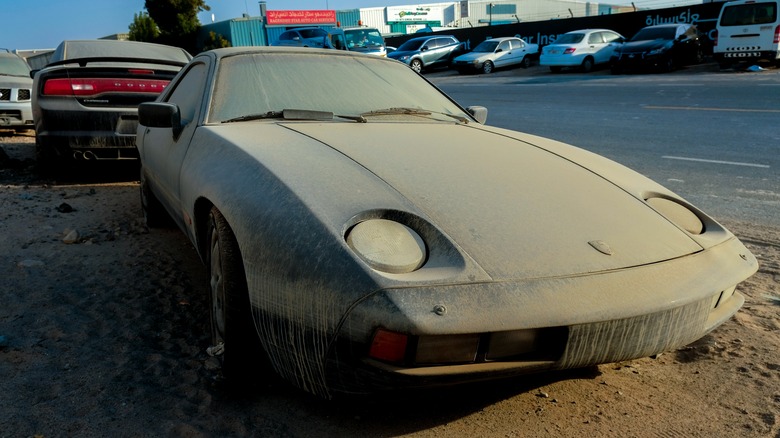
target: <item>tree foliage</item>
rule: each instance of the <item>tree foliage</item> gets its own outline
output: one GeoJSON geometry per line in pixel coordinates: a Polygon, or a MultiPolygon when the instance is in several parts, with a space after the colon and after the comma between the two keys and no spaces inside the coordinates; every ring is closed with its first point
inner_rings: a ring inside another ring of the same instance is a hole
{"type": "Polygon", "coordinates": [[[205,40],[203,50],[208,50],[220,48],[231,47],[231,43],[220,34],[215,33],[214,31],[209,31],[209,37],[205,40]]]}
{"type": "Polygon", "coordinates": [[[154,42],[160,34],[160,30],[154,20],[145,12],[138,13],[140,14],[135,14],[132,22],[129,27],[129,39],[133,41],[154,42]]]}
{"type": "Polygon", "coordinates": [[[145,19],[144,14],[137,15],[130,27],[131,39],[136,36],[138,41],[146,41],[175,46],[183,48],[191,53],[195,53],[197,49],[197,36],[201,25],[197,15],[200,11],[207,11],[211,9],[204,0],[145,0],[145,8],[148,13],[149,20],[145,19]],[[149,22],[159,31],[156,35],[148,32],[149,22]],[[133,33],[134,27],[138,27],[137,32],[133,33]]]}

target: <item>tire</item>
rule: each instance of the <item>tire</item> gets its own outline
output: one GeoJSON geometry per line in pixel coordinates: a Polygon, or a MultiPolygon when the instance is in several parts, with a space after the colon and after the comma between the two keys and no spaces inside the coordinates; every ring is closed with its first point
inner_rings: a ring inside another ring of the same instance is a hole
{"type": "Polygon", "coordinates": [[[667,58],[663,60],[663,62],[660,66],[662,72],[670,72],[674,71],[675,67],[675,63],[673,58],[669,55],[667,58]]]}
{"type": "Polygon", "coordinates": [[[580,70],[585,73],[587,73],[591,72],[594,66],[594,62],[593,58],[589,57],[586,57],[583,61],[580,67],[580,70]]]}
{"type": "Polygon", "coordinates": [[[489,74],[493,72],[494,70],[494,64],[490,61],[488,60],[483,63],[482,68],[482,72],[485,74],[489,74]]]}
{"type": "Polygon", "coordinates": [[[140,192],[141,204],[145,223],[148,228],[162,227],[167,228],[173,226],[173,221],[159,200],[149,188],[145,173],[142,168],[140,175],[140,192]]]}
{"type": "Polygon", "coordinates": [[[211,346],[208,350],[209,354],[220,359],[223,375],[232,387],[238,389],[247,383],[256,383],[269,372],[269,367],[253,323],[244,267],[236,238],[225,218],[216,207],[212,207],[208,219],[208,231],[206,237],[209,280],[209,299],[211,338],[211,346]]]}
{"type": "Polygon", "coordinates": [[[423,66],[421,60],[417,59],[413,59],[410,63],[410,68],[416,72],[421,73],[423,66]]]}
{"type": "Polygon", "coordinates": [[[531,66],[532,62],[530,56],[524,56],[520,64],[522,68],[528,68],[531,66]]]}
{"type": "Polygon", "coordinates": [[[557,73],[561,72],[562,68],[561,66],[550,66],[549,68],[552,73],[557,73]]]}

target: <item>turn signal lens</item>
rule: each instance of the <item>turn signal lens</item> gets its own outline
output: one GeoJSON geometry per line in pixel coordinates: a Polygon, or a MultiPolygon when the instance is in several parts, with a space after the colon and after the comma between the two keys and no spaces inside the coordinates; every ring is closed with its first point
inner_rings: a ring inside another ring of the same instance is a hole
{"type": "Polygon", "coordinates": [[[390,331],[383,329],[378,329],[374,335],[369,351],[369,357],[382,361],[399,364],[403,363],[405,358],[408,341],[408,336],[403,334],[390,331]]]}

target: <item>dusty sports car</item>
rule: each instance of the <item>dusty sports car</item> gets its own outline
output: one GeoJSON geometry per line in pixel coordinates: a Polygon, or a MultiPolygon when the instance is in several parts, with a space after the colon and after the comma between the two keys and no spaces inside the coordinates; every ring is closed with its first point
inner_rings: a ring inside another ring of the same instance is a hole
{"type": "Polygon", "coordinates": [[[698,339],[732,316],[745,300],[734,288],[757,270],[757,261],[735,236],[703,212],[660,185],[624,167],[587,151],[540,137],[484,125],[486,108],[463,108],[405,65],[388,59],[339,51],[272,47],[219,49],[196,55],[155,102],[140,104],[138,141],[141,163],[141,196],[149,225],[173,219],[191,240],[210,272],[212,345],[207,350],[221,358],[226,376],[261,375],[263,361],[296,386],[321,396],[448,384],[633,359],[680,347],[698,339]]]}

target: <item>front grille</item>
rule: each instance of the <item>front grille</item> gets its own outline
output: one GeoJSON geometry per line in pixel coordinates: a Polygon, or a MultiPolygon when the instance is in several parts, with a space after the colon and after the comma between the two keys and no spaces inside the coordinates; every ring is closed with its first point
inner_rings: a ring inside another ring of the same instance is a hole
{"type": "Polygon", "coordinates": [[[16,97],[15,101],[27,101],[31,100],[31,89],[18,89],[4,88],[0,88],[0,101],[14,101],[12,97],[14,89],[16,92],[16,97]]]}

